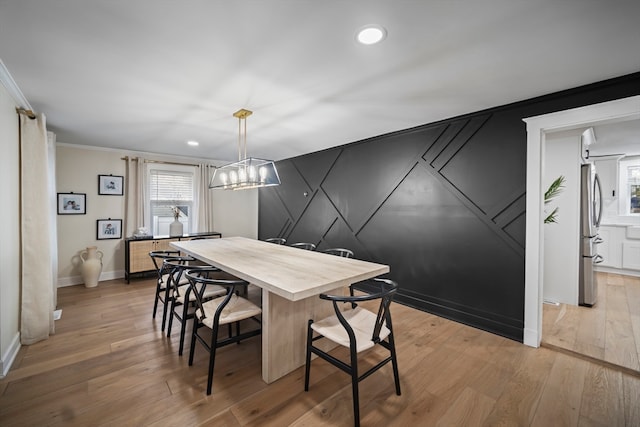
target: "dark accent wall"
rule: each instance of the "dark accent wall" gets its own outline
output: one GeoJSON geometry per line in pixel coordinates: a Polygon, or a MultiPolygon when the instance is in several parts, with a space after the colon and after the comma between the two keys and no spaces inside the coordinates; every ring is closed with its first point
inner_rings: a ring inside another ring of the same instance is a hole
{"type": "Polygon", "coordinates": [[[389,134],[286,160],[276,163],[283,185],[259,190],[259,238],[285,237],[289,242],[314,242],[321,249],[340,247],[352,249],[358,258],[391,265],[388,277],[398,281],[400,288],[396,301],[517,340],[522,342],[524,322],[525,207],[526,173],[526,127],[523,118],[640,94],[640,72],[634,74],[389,134]]]}

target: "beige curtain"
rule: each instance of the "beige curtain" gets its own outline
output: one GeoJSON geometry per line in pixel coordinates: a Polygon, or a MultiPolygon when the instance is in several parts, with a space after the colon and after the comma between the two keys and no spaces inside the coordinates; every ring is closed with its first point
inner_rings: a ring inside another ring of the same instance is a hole
{"type": "Polygon", "coordinates": [[[29,119],[25,114],[20,114],[21,198],[21,285],[21,343],[27,345],[46,339],[56,330],[53,318],[54,304],[54,279],[52,273],[52,257],[51,238],[56,225],[51,222],[52,218],[51,211],[56,206],[51,203],[49,189],[49,169],[50,165],[45,116],[40,114],[34,119],[29,119]]]}
{"type": "Polygon", "coordinates": [[[213,167],[206,164],[199,164],[196,170],[196,177],[195,181],[196,193],[197,209],[195,209],[194,230],[196,232],[205,232],[214,231],[213,224],[213,199],[211,195],[211,191],[208,187],[210,181],[210,177],[213,167]]]}
{"type": "Polygon", "coordinates": [[[57,281],[58,275],[57,224],[57,197],[56,174],[56,135],[52,132],[47,132],[48,158],[48,165],[49,163],[48,174],[49,197],[51,209],[49,214],[51,227],[49,235],[50,235],[51,260],[52,274],[53,306],[57,308],[57,281]]]}
{"type": "Polygon", "coordinates": [[[139,157],[137,158],[127,158],[126,173],[126,187],[127,187],[125,199],[126,208],[125,217],[125,236],[130,237],[140,227],[145,227],[145,199],[146,189],[145,166],[145,162],[143,158],[139,157]]]}

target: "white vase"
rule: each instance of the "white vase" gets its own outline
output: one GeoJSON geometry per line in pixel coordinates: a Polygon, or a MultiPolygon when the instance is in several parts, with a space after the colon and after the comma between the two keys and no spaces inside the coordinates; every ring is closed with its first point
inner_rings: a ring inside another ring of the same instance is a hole
{"type": "Polygon", "coordinates": [[[175,219],[171,224],[170,222],[169,235],[172,236],[182,236],[183,234],[183,224],[177,219],[175,219]]]}
{"type": "Polygon", "coordinates": [[[83,262],[81,268],[81,274],[86,288],[97,287],[102,268],[102,261],[103,253],[98,250],[96,246],[90,246],[80,253],[80,257],[83,262]]]}

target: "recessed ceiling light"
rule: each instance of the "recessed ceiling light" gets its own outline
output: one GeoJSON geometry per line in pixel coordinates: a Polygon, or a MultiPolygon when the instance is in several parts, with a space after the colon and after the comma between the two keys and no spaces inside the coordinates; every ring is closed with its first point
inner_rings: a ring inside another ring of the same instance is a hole
{"type": "Polygon", "coordinates": [[[375,44],[381,42],[386,36],[387,32],[383,27],[376,25],[368,25],[359,29],[356,36],[357,41],[362,44],[369,45],[375,44]]]}
{"type": "Polygon", "coordinates": [[[187,144],[191,146],[198,146],[199,144],[199,142],[191,140],[186,142],[188,143],[187,144]]]}

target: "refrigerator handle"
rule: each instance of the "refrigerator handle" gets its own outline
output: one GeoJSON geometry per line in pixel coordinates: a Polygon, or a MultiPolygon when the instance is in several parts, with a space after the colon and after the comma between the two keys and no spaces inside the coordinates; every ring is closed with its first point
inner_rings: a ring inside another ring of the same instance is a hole
{"type": "Polygon", "coordinates": [[[598,174],[595,174],[594,189],[594,194],[596,190],[598,193],[598,202],[597,211],[598,211],[595,223],[596,227],[599,227],[601,222],[603,206],[602,191],[598,174]]]}

